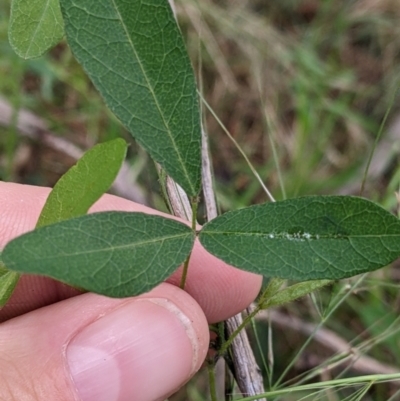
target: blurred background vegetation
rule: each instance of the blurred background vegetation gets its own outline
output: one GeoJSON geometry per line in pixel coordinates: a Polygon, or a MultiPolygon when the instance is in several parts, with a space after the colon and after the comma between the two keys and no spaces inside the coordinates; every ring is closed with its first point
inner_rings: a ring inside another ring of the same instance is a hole
{"type": "MultiPolygon", "coordinates": [[[[374,152],[363,195],[396,212],[398,207],[400,131],[400,1],[396,0],[176,0],[179,21],[196,74],[202,96],[213,111],[203,103],[204,126],[209,136],[217,196],[222,212],[269,200],[243,158],[224,131],[222,123],[244,151],[268,188],[277,200],[310,194],[359,194],[368,157],[374,152]]],[[[72,144],[84,150],[99,142],[120,136],[130,141],[128,185],[136,191],[136,199],[159,209],[164,208],[154,165],[107,109],[64,42],[40,59],[24,61],[14,54],[8,43],[7,32],[10,0],[0,2],[0,180],[52,187],[58,179],[76,160],[67,145],[72,144]],[[20,108],[29,111],[30,137],[17,123],[17,112],[20,108]],[[64,140],[58,148],[48,137],[64,140]],[[6,119],[6,110],[10,105],[14,111],[6,119]]],[[[392,266],[376,273],[340,283],[307,299],[281,309],[265,323],[259,319],[250,332],[266,379],[266,388],[273,388],[282,375],[281,386],[297,384],[302,377],[307,382],[375,373],[400,373],[399,266],[392,266]],[[335,347],[326,346],[306,324],[325,325],[325,336],[338,335],[335,347]],[[336,368],[331,367],[343,352],[350,360],[336,368]],[[303,376],[312,371],[313,377],[303,376]]],[[[368,388],[351,386],[301,394],[304,399],[321,400],[400,400],[398,381],[368,388]]],[[[200,375],[173,399],[205,400],[206,379],[200,375]]],[[[302,400],[298,394],[275,399],[302,400]]]]}

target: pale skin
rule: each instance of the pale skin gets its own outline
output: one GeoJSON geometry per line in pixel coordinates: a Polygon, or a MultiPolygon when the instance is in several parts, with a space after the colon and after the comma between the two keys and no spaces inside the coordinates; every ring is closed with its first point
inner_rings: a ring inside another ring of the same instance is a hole
{"type": "MultiPolygon", "coordinates": [[[[0,312],[0,400],[37,401],[150,401],[163,400],[182,386],[201,366],[206,356],[209,344],[208,324],[224,320],[247,307],[255,298],[262,282],[259,276],[232,268],[212,256],[196,243],[191,260],[185,291],[178,288],[180,269],[164,283],[148,293],[134,298],[113,299],[89,293],[83,294],[67,286],[45,278],[24,275],[10,301],[0,312]]],[[[34,228],[50,189],[9,183],[0,183],[0,250],[13,238],[34,228]]],[[[91,212],[111,210],[137,211],[154,214],[161,213],[144,206],[107,194],[96,203],[91,212]]]]}

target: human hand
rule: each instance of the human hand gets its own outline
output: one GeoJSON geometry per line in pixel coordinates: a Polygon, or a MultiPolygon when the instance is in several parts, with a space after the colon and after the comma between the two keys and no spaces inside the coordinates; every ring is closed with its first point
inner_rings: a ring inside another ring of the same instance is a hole
{"type": "MultiPolygon", "coordinates": [[[[208,324],[224,320],[245,308],[257,296],[261,283],[261,277],[228,266],[205,251],[197,242],[192,255],[185,291],[178,288],[180,269],[165,283],[147,293],[134,298],[114,299],[90,293],[80,294],[77,290],[47,278],[27,275],[22,277],[10,301],[0,312],[0,399],[24,401],[149,401],[162,400],[182,386],[201,366],[208,350],[209,340],[208,324]]],[[[50,189],[27,186],[9,183],[0,183],[0,250],[14,237],[33,229],[50,189]]],[[[120,210],[162,214],[151,209],[111,195],[105,195],[90,211],[120,210]]]]}

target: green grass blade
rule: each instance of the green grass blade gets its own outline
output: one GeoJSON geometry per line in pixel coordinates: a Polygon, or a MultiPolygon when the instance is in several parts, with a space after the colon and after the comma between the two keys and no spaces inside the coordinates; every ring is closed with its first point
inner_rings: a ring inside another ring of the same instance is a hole
{"type": "Polygon", "coordinates": [[[273,203],[262,204],[227,213],[211,221],[204,226],[199,235],[200,242],[211,253],[228,263],[239,268],[270,277],[277,277],[302,281],[326,279],[331,280],[345,278],[380,268],[392,262],[400,256],[400,221],[394,216],[375,203],[362,198],[346,196],[310,196],[273,203]]]}
{"type": "Polygon", "coordinates": [[[121,139],[116,139],[95,146],[84,154],[82,158],[69,170],[63,175],[52,190],[40,215],[37,225],[39,227],[82,215],[86,214],[90,207],[109,189],[116,177],[126,156],[127,145],[125,141],[121,139]]]}
{"type": "Polygon", "coordinates": [[[61,40],[64,34],[64,29],[60,7],[58,0],[12,0],[9,32],[9,41],[15,52],[21,57],[27,59],[39,57],[61,40]]]}
{"type": "Polygon", "coordinates": [[[45,275],[79,288],[112,297],[124,297],[137,295],[150,290],[169,276],[183,263],[192,249],[195,235],[191,228],[179,222],[158,216],[141,213],[115,212],[104,212],[91,214],[40,228],[19,237],[8,243],[3,252],[2,257],[5,263],[10,270],[22,273],[45,275]]]}
{"type": "Polygon", "coordinates": [[[176,182],[180,184],[189,195],[194,196],[199,193],[201,180],[201,134],[199,109],[194,74],[179,30],[168,2],[156,0],[145,1],[141,0],[61,0],[61,6],[64,19],[67,39],[72,51],[104,98],[110,108],[137,140],[176,182]]]}

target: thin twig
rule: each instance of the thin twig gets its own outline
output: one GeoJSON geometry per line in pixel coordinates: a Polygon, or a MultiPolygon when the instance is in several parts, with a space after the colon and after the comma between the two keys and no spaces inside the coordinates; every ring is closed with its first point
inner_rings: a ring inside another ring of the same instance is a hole
{"type": "MultiPolygon", "coordinates": [[[[248,341],[246,330],[243,330],[232,345],[233,355],[234,353],[235,376],[240,389],[244,394],[251,395],[256,395],[264,392],[263,386],[263,382],[260,370],[255,361],[254,355],[248,341]]],[[[209,156],[208,142],[206,132],[202,129],[202,170],[203,192],[207,213],[207,221],[211,220],[217,216],[217,210],[213,186],[210,157],[209,156]]],[[[167,178],[167,190],[173,210],[174,214],[178,215],[189,220],[192,213],[189,200],[184,192],[176,183],[169,182],[167,178]]],[[[228,320],[227,325],[228,332],[231,333],[239,326],[242,319],[241,313],[228,320]]],[[[175,12],[174,0],[169,0],[172,8],[175,12]]],[[[264,397],[262,400],[266,401],[264,397]]]]}
{"type": "MultiPolygon", "coordinates": [[[[265,392],[263,386],[263,382],[259,367],[257,365],[245,330],[242,330],[232,343],[232,353],[235,370],[234,374],[241,392],[247,396],[259,394],[265,392]]],[[[205,198],[208,220],[217,216],[215,200],[212,184],[210,167],[211,168],[208,152],[206,133],[202,130],[202,138],[203,144],[202,148],[203,152],[202,156],[203,160],[202,172],[203,178],[203,191],[205,198]]],[[[171,178],[167,178],[167,192],[174,214],[179,217],[189,220],[192,212],[188,198],[186,194],[178,184],[174,182],[171,178]]],[[[241,314],[239,314],[229,319],[226,323],[229,336],[240,326],[243,320],[241,314]]],[[[265,397],[259,400],[265,401],[265,397]]]]}
{"type": "MultiPolygon", "coordinates": [[[[77,146],[63,138],[57,136],[49,130],[45,121],[28,110],[22,109],[18,111],[18,117],[16,123],[17,132],[22,136],[35,141],[39,141],[43,144],[54,150],[58,151],[76,160],[83,156],[84,151],[77,146]]],[[[134,183],[131,179],[133,173],[131,168],[128,163],[124,162],[122,167],[112,187],[115,193],[122,197],[129,199],[138,203],[145,204],[146,202],[144,193],[139,186],[134,183]]],[[[13,122],[13,108],[8,101],[0,97],[0,125],[7,127],[11,126],[13,122]]]]}
{"type": "MultiPolygon", "coordinates": [[[[264,393],[263,380],[260,370],[257,364],[245,330],[242,330],[234,339],[231,346],[233,363],[235,371],[234,375],[239,387],[240,391],[247,396],[255,395],[264,393]]],[[[217,210],[212,182],[211,162],[210,161],[208,146],[208,140],[206,132],[202,130],[202,168],[203,190],[207,213],[207,219],[211,220],[217,216],[217,210]]],[[[243,322],[242,314],[239,314],[226,321],[226,326],[229,337],[233,334],[243,322]]],[[[266,398],[259,399],[266,401],[266,398]]]]}
{"type": "Polygon", "coordinates": [[[211,221],[212,219],[216,218],[218,214],[213,184],[212,173],[212,168],[210,160],[208,144],[208,137],[206,132],[202,129],[202,181],[203,193],[207,216],[207,221],[211,221]]]}
{"type": "MultiPolygon", "coordinates": [[[[242,329],[235,337],[232,342],[231,351],[233,362],[235,370],[234,375],[242,394],[246,396],[253,396],[265,393],[261,372],[255,360],[254,354],[251,348],[248,338],[246,330],[242,329]]],[[[226,321],[226,325],[229,336],[236,331],[239,326],[244,322],[241,314],[239,314],[226,321]]],[[[262,397],[258,401],[266,401],[266,398],[262,397]]]]}

